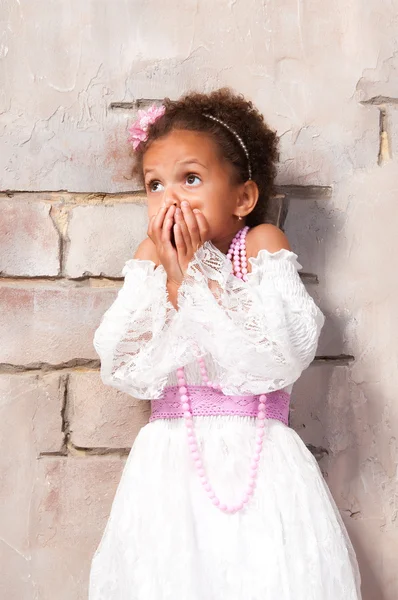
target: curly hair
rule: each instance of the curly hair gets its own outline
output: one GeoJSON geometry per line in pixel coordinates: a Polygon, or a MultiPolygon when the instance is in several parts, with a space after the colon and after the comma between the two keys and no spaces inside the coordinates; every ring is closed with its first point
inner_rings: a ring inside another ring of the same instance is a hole
{"type": "Polygon", "coordinates": [[[173,130],[190,130],[209,134],[216,143],[224,159],[233,165],[237,183],[244,183],[248,178],[248,159],[237,138],[223,125],[205,116],[207,114],[221,120],[241,137],[248,151],[253,181],[257,184],[259,191],[259,199],[254,209],[246,218],[246,225],[253,227],[265,221],[269,199],[275,193],[274,184],[276,173],[276,163],[278,159],[277,136],[267,125],[262,114],[248,101],[241,95],[235,94],[230,88],[222,88],[207,94],[192,92],[175,101],[166,98],[163,103],[165,114],[149,126],[147,140],[141,143],[136,152],[136,161],[133,174],[142,178],[142,162],[144,154],[153,141],[166,135],[173,130]]]}

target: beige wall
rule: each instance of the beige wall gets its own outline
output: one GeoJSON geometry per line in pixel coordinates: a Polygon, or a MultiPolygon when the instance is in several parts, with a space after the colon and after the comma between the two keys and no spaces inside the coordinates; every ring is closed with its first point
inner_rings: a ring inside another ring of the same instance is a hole
{"type": "Polygon", "coordinates": [[[146,231],[145,202],[129,175],[131,159],[125,133],[135,111],[127,108],[110,108],[112,103],[177,96],[187,89],[209,90],[227,83],[252,98],[281,136],[280,190],[286,194],[289,210],[284,227],[303,264],[308,287],[328,317],[316,360],[296,386],[291,423],[316,454],[355,544],[362,570],[365,600],[396,600],[398,593],[396,558],[398,553],[397,424],[397,318],[398,284],[396,276],[398,209],[398,0],[341,0],[317,2],[310,0],[188,0],[182,1],[6,0],[1,3],[0,64],[0,274],[0,340],[0,470],[0,597],[9,600],[84,600],[90,559],[102,533],[126,454],[149,411],[147,406],[101,385],[91,336],[120,285],[121,269],[146,231]]]}

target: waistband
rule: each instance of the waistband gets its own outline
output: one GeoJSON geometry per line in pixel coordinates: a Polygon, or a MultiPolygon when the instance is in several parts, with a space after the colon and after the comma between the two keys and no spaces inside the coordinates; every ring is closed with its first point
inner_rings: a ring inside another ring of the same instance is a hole
{"type": "MultiPolygon", "coordinates": [[[[187,392],[193,416],[236,416],[256,417],[258,411],[259,395],[235,396],[224,395],[222,391],[204,386],[187,385],[187,392]]],[[[184,418],[177,385],[165,388],[162,398],[151,401],[151,415],[150,420],[184,418]]],[[[265,412],[267,419],[276,419],[288,426],[290,394],[282,389],[266,394],[265,412]]]]}

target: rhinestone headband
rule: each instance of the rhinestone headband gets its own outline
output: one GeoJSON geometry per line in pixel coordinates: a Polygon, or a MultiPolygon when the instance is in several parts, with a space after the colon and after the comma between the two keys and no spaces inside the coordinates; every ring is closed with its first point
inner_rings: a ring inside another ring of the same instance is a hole
{"type": "Polygon", "coordinates": [[[242,148],[246,156],[248,164],[248,168],[249,180],[253,179],[252,178],[252,174],[250,160],[249,153],[245,144],[239,134],[227,124],[223,121],[216,117],[207,113],[203,113],[204,116],[220,124],[232,133],[242,148]]]}

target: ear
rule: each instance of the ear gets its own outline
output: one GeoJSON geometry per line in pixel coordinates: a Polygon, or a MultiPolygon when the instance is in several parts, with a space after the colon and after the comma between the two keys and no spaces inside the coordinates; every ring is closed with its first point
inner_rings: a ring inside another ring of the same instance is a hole
{"type": "Polygon", "coordinates": [[[234,215],[243,217],[243,218],[253,211],[258,201],[259,196],[259,192],[257,184],[253,180],[249,180],[240,186],[237,199],[236,208],[234,215]]]}

